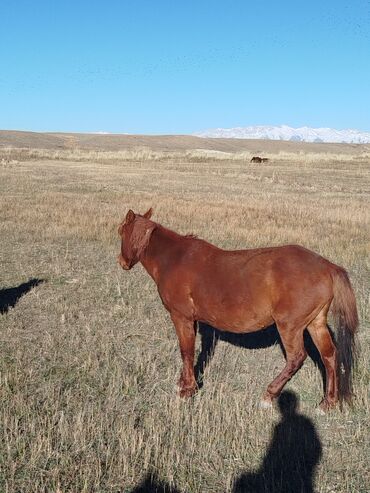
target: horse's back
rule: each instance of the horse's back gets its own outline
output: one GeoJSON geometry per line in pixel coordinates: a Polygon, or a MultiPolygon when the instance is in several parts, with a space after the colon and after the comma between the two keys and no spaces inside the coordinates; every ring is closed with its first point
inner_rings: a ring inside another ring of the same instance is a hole
{"type": "Polygon", "coordinates": [[[201,240],[189,240],[189,247],[186,253],[172,264],[159,288],[162,300],[167,307],[222,328],[236,332],[254,330],[266,326],[274,320],[273,314],[291,313],[296,312],[300,314],[302,310],[301,305],[308,314],[314,311],[316,306],[324,304],[322,300],[329,300],[332,292],[332,282],[330,274],[331,266],[330,262],[313,252],[297,245],[230,251],[220,249],[201,240]]]}
{"type": "Polygon", "coordinates": [[[289,318],[292,322],[295,318],[307,320],[322,309],[322,307],[330,303],[333,297],[333,271],[338,267],[316,253],[297,245],[288,245],[274,252],[271,264],[271,281],[270,292],[272,311],[275,320],[289,318]]]}
{"type": "Polygon", "coordinates": [[[193,240],[197,242],[180,263],[174,266],[175,277],[186,279],[187,284],[194,286],[199,285],[208,285],[212,291],[229,291],[242,293],[247,290],[252,292],[257,289],[263,290],[266,295],[273,289],[284,287],[292,290],[309,285],[322,283],[326,285],[331,281],[331,272],[336,266],[321,256],[299,245],[292,245],[233,251],[219,249],[200,240],[193,240]]]}
{"type": "Polygon", "coordinates": [[[261,249],[258,252],[246,265],[246,273],[253,275],[254,270],[259,273],[262,272],[268,277],[269,284],[272,288],[278,286],[280,290],[284,285],[291,290],[309,285],[322,283],[326,285],[331,282],[331,274],[335,266],[325,258],[299,245],[286,245],[284,246],[261,249]]]}
{"type": "MultiPolygon", "coordinates": [[[[250,329],[265,326],[271,322],[271,318],[288,316],[294,318],[308,317],[332,299],[332,279],[331,275],[333,264],[319,255],[303,247],[295,245],[231,252],[224,254],[218,251],[213,260],[212,268],[208,273],[203,272],[205,282],[201,282],[198,291],[204,305],[212,306],[214,310],[219,304],[228,316],[238,320],[238,329],[248,319],[250,323],[246,328],[250,329]]],[[[203,273],[200,268],[199,274],[203,273]]]]}

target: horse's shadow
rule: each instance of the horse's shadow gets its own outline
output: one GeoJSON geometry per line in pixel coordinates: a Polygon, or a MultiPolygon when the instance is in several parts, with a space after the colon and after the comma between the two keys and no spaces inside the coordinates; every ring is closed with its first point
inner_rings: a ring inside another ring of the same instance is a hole
{"type": "Polygon", "coordinates": [[[27,282],[23,283],[16,287],[3,289],[0,289],[0,314],[4,314],[8,312],[8,310],[16,305],[20,298],[28,292],[34,287],[46,281],[42,279],[33,278],[27,282]]]}
{"type": "MultiPolygon", "coordinates": [[[[285,358],[285,351],[275,324],[270,326],[265,329],[254,332],[242,334],[238,334],[221,331],[203,322],[198,322],[198,330],[201,340],[201,347],[194,370],[197,383],[199,389],[203,388],[203,382],[205,370],[212,358],[219,341],[224,341],[238,347],[250,349],[260,349],[270,347],[278,343],[285,358]]],[[[308,355],[319,369],[323,380],[323,388],[325,391],[326,381],[325,367],[322,362],[320,355],[309,334],[306,329],[304,333],[304,342],[308,355]]]]}
{"type": "Polygon", "coordinates": [[[277,401],[281,416],[280,422],[276,425],[267,451],[259,468],[256,472],[245,472],[238,477],[234,484],[232,493],[314,493],[314,474],[322,455],[322,447],[321,442],[313,424],[309,418],[297,412],[298,402],[296,395],[289,391],[284,391],[280,396],[277,401]]]}

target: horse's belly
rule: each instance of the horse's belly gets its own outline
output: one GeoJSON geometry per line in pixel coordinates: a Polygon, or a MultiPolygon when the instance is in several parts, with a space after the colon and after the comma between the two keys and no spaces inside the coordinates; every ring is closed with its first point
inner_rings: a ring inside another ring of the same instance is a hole
{"type": "Polygon", "coordinates": [[[267,327],[273,323],[270,310],[264,309],[261,307],[257,310],[251,307],[234,305],[221,304],[217,306],[200,309],[196,311],[196,318],[201,321],[209,324],[218,329],[236,333],[251,332],[267,327]]]}

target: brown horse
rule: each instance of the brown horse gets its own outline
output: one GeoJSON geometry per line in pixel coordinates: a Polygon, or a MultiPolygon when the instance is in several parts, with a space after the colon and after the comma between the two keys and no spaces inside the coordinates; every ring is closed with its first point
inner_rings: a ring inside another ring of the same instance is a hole
{"type": "Polygon", "coordinates": [[[193,236],[182,236],[150,220],[152,213],[151,209],[141,216],[130,210],[119,228],[121,239],[121,252],[117,259],[123,269],[130,270],[139,260],[157,285],[160,297],[175,326],[183,362],[183,368],[179,382],[180,396],[192,396],[198,389],[194,373],[194,353],[197,322],[201,321],[225,331],[240,333],[257,331],[275,323],[286,353],[286,364],[283,370],[269,385],[262,401],[264,407],[272,405],[272,401],[278,396],[287,382],[298,370],[307,356],[303,335],[306,327],[319,352],[326,371],[326,390],[320,407],[327,410],[339,401],[350,400],[352,393],[352,380],[351,376],[355,353],[354,337],[358,322],[355,297],[345,270],[320,256],[300,246],[290,245],[286,246],[230,251],[226,251],[193,236]],[[327,326],[327,316],[330,306],[335,317],[338,333],[337,349],[327,326]]]}
{"type": "Polygon", "coordinates": [[[258,156],[253,156],[255,157],[252,157],[250,162],[253,163],[264,163],[269,161],[269,159],[267,158],[262,158],[258,156]]]}

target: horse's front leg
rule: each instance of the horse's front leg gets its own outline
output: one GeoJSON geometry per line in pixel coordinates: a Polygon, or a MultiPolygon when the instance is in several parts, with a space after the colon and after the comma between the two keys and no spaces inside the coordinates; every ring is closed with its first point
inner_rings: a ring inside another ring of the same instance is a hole
{"type": "Polygon", "coordinates": [[[183,363],[183,367],[180,378],[178,382],[179,388],[179,393],[180,397],[190,397],[196,392],[197,386],[194,371],[194,356],[195,348],[196,326],[196,322],[177,313],[171,313],[171,318],[175,326],[180,348],[181,355],[183,363]]]}

